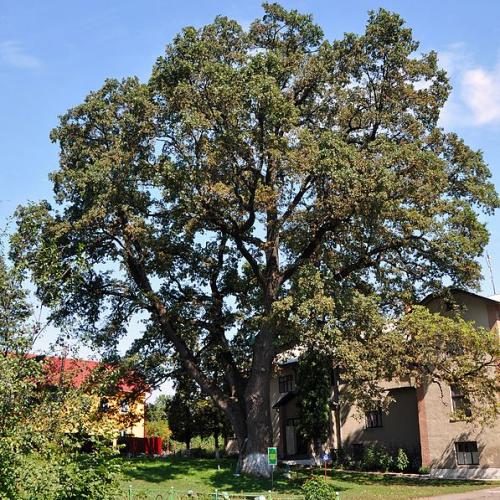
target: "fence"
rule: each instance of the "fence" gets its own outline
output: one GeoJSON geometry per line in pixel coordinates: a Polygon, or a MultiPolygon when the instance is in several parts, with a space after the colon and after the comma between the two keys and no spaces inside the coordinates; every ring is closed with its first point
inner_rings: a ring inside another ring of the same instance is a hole
{"type": "Polygon", "coordinates": [[[223,491],[215,490],[211,492],[198,492],[191,490],[183,491],[172,488],[161,491],[136,490],[130,485],[128,491],[120,497],[120,500],[304,500],[304,495],[292,495],[282,494],[270,491],[266,493],[231,493],[223,491]]]}
{"type": "Polygon", "coordinates": [[[162,439],[159,437],[150,437],[142,438],[138,437],[126,436],[118,442],[123,446],[122,453],[129,453],[133,455],[143,454],[150,455],[162,455],[162,439]]]}

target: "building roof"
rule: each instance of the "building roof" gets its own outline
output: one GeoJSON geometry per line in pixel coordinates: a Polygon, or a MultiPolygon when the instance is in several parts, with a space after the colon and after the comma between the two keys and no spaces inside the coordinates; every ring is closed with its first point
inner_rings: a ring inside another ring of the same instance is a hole
{"type": "MultiPolygon", "coordinates": [[[[45,362],[45,369],[47,376],[47,383],[54,385],[60,384],[63,380],[70,381],[73,387],[80,387],[89,380],[93,372],[98,368],[104,366],[101,362],[91,360],[87,360],[50,356],[40,356],[33,355],[29,356],[40,358],[45,362]]],[[[142,392],[146,391],[146,387],[143,380],[132,372],[130,375],[122,378],[117,385],[118,390],[122,392],[131,393],[138,390],[142,392]]],[[[104,365],[106,371],[112,372],[115,369],[110,365],[104,365]]]]}
{"type": "Polygon", "coordinates": [[[423,299],[420,303],[424,305],[428,304],[431,300],[442,298],[448,293],[455,294],[459,293],[467,295],[483,300],[497,304],[500,304],[500,295],[497,295],[489,297],[483,296],[476,293],[472,292],[462,289],[454,287],[445,288],[441,293],[434,293],[430,294],[423,299]]]}
{"type": "Polygon", "coordinates": [[[277,409],[283,406],[290,401],[294,399],[297,395],[298,394],[294,391],[290,391],[286,393],[272,406],[273,409],[277,409]]]}

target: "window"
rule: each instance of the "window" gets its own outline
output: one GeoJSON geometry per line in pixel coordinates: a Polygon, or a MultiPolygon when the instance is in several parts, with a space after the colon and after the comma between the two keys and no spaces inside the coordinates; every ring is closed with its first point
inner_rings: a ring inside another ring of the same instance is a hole
{"type": "Polygon", "coordinates": [[[102,398],[100,401],[99,409],[101,412],[105,412],[109,410],[109,402],[107,398],[102,398]]]}
{"type": "Polygon", "coordinates": [[[477,446],[477,442],[471,442],[456,442],[455,445],[458,465],[479,465],[479,455],[477,446]]]}
{"type": "Polygon", "coordinates": [[[279,392],[282,393],[293,391],[293,375],[286,375],[284,376],[280,376],[279,379],[279,392]]]}
{"type": "Polygon", "coordinates": [[[382,413],[380,409],[378,410],[366,412],[365,416],[366,418],[366,428],[378,428],[383,426],[382,423],[382,413]]]}
{"type": "Polygon", "coordinates": [[[454,413],[463,413],[466,417],[470,417],[472,414],[470,407],[470,402],[461,390],[456,385],[452,385],[450,389],[451,389],[451,404],[454,413]]]}
{"type": "Polygon", "coordinates": [[[120,413],[125,414],[129,412],[129,405],[127,401],[126,400],[122,400],[120,403],[120,413]]]}
{"type": "Polygon", "coordinates": [[[290,426],[295,427],[299,426],[299,419],[297,418],[287,418],[286,421],[286,426],[288,427],[290,426]]]}

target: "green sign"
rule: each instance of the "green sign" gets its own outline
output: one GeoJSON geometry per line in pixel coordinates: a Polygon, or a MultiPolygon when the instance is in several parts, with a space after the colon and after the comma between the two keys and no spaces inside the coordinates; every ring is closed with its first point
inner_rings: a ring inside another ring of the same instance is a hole
{"type": "Polygon", "coordinates": [[[268,464],[271,465],[277,465],[278,458],[277,449],[276,447],[269,447],[268,450],[268,464]]]}

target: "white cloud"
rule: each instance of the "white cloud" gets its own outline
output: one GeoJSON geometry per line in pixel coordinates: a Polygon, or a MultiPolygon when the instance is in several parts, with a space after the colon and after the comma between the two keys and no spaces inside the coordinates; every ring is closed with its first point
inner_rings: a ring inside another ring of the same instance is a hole
{"type": "Polygon", "coordinates": [[[440,123],[445,126],[469,126],[500,125],[500,60],[494,68],[482,67],[476,64],[464,43],[457,43],[448,46],[446,50],[439,52],[439,64],[447,71],[453,86],[453,91],[441,114],[440,123]]]}
{"type": "Polygon", "coordinates": [[[500,123],[500,64],[490,71],[482,68],[476,68],[465,71],[462,77],[461,88],[463,101],[472,112],[474,121],[478,125],[483,125],[496,123],[500,123]]]}
{"type": "Polygon", "coordinates": [[[0,60],[5,64],[19,68],[25,68],[29,69],[38,68],[41,64],[40,60],[33,56],[27,53],[19,43],[15,41],[7,41],[3,42],[0,42],[0,60]]]}

